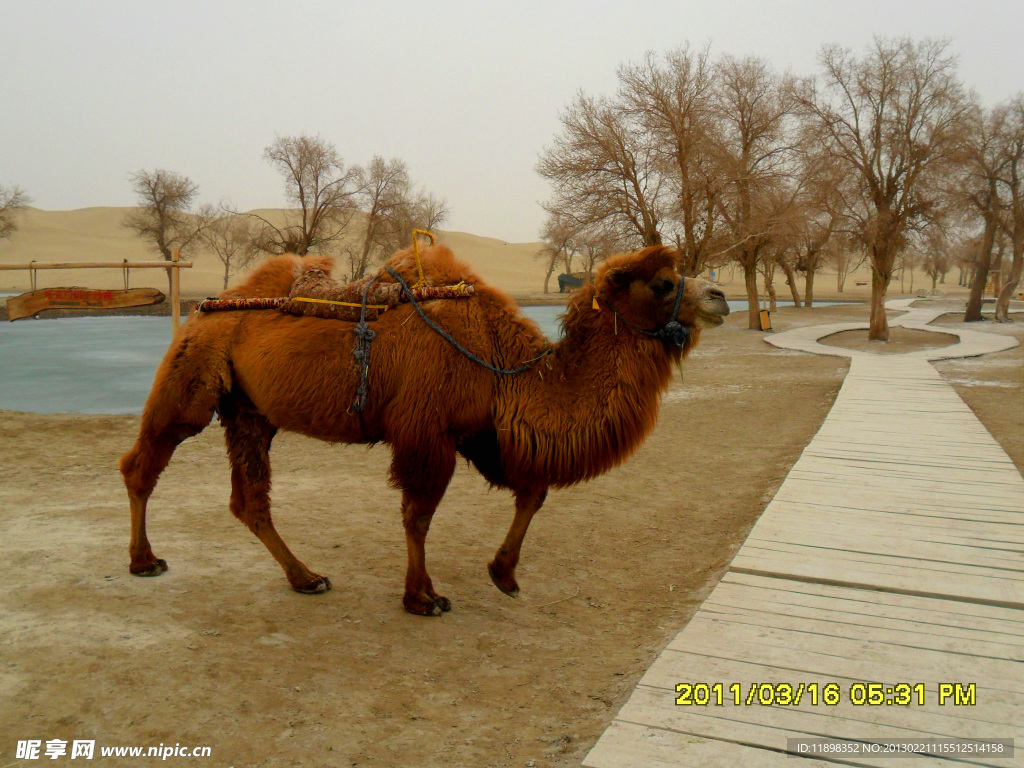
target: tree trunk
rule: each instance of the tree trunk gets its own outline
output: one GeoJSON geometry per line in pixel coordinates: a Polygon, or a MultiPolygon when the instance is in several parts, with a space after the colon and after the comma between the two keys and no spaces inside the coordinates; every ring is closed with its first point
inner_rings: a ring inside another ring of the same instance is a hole
{"type": "Polygon", "coordinates": [[[550,279],[553,273],[553,269],[548,269],[545,277],[544,284],[544,292],[545,294],[549,293],[549,287],[550,279]]]}
{"type": "Polygon", "coordinates": [[[224,261],[225,270],[224,273],[223,290],[227,290],[229,281],[230,259],[226,258],[224,261]]]}
{"type": "Polygon", "coordinates": [[[998,322],[1011,322],[1008,311],[1009,303],[1019,284],[1024,270],[1024,235],[1013,242],[1013,251],[1011,268],[997,300],[996,305],[995,317],[998,322]]]}
{"type": "Polygon", "coordinates": [[[777,298],[772,278],[765,274],[765,288],[769,298],[769,311],[775,313],[777,309],[777,298]]]}
{"type": "Polygon", "coordinates": [[[814,279],[816,270],[813,266],[809,266],[805,278],[805,286],[804,305],[807,309],[812,307],[813,297],[814,279]]]}
{"type": "Polygon", "coordinates": [[[987,219],[977,265],[973,276],[970,293],[964,318],[964,322],[971,322],[983,320],[981,311],[983,294],[989,271],[998,223],[994,215],[989,215],[987,219]]]}
{"type": "Polygon", "coordinates": [[[885,301],[890,278],[880,272],[876,267],[872,265],[872,286],[869,340],[874,341],[889,341],[889,331],[885,309],[885,301]]]}
{"type": "Polygon", "coordinates": [[[787,283],[790,288],[794,304],[797,308],[801,307],[801,302],[797,286],[796,285],[796,275],[791,265],[783,261],[780,265],[786,275],[787,283]]]}
{"type": "Polygon", "coordinates": [[[749,311],[748,312],[748,329],[760,330],[759,307],[759,296],[757,284],[757,278],[756,261],[754,266],[748,266],[746,262],[743,264],[749,311]]]}

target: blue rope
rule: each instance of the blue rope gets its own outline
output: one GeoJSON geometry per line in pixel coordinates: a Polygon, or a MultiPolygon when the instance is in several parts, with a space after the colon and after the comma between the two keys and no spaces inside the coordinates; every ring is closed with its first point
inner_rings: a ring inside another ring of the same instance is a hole
{"type": "Polygon", "coordinates": [[[361,414],[365,407],[368,389],[368,377],[370,350],[372,342],[376,336],[375,331],[370,328],[366,320],[367,302],[369,290],[379,277],[375,276],[366,286],[362,297],[360,319],[354,329],[357,339],[352,353],[357,365],[361,365],[361,378],[356,397],[351,408],[354,413],[361,414]]]}
{"type": "Polygon", "coordinates": [[[515,369],[502,369],[491,365],[464,348],[450,335],[444,330],[435,324],[423,311],[413,296],[412,291],[400,275],[388,266],[384,268],[398,281],[413,307],[427,325],[452,345],[462,354],[470,360],[495,373],[506,375],[515,375],[528,370],[541,359],[552,353],[553,349],[549,348],[536,358],[515,369]]]}

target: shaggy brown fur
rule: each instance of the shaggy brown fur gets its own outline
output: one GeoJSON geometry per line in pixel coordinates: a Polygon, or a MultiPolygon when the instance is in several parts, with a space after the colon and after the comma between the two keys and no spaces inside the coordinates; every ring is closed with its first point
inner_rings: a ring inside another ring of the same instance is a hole
{"type": "MultiPolygon", "coordinates": [[[[402,306],[383,314],[374,325],[377,335],[371,350],[368,402],[362,415],[350,411],[360,376],[351,354],[355,340],[352,323],[261,310],[193,316],[176,337],[160,367],[143,415],[139,439],[120,461],[132,508],[131,573],[154,576],[167,568],[151,551],[145,527],[147,501],[178,443],[205,428],[216,411],[224,427],[232,471],[231,510],[262,540],[283,568],[293,588],[303,592],[325,591],[331,583],[296,559],[278,535],[271,521],[269,448],[276,430],[285,429],[332,442],[391,444],[391,482],[401,490],[408,551],[404,606],[413,613],[433,615],[450,609],[450,601],[436,593],[425,568],[424,542],[432,517],[448,486],[459,453],[469,460],[492,485],[511,489],[516,499],[514,522],[488,569],[495,584],[508,595],[518,593],[515,571],[524,534],[550,488],[574,484],[603,473],[629,456],[651,430],[679,350],[628,327],[655,329],[670,320],[679,278],[673,250],[657,247],[609,259],[593,282],[573,295],[564,320],[564,338],[553,346],[553,353],[524,374],[497,376],[467,359],[402,306]],[[601,311],[591,308],[596,295],[601,311]]],[[[467,348],[496,367],[510,369],[536,358],[550,345],[534,322],[520,315],[511,297],[478,279],[443,246],[424,250],[423,265],[433,283],[475,283],[475,298],[425,303],[424,311],[467,348]]],[[[309,268],[330,269],[325,259],[282,257],[269,261],[246,282],[222,297],[286,296],[296,277],[309,268]]],[[[720,291],[703,280],[687,279],[677,319],[692,330],[683,355],[697,342],[702,325],[717,325],[729,310],[720,291]]],[[[418,277],[411,252],[401,252],[388,263],[410,282],[418,277]]]]}

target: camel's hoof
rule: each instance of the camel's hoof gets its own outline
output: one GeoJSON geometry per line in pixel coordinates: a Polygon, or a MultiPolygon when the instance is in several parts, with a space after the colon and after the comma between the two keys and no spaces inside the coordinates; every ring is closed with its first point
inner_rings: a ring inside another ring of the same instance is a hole
{"type": "Polygon", "coordinates": [[[166,561],[162,559],[158,559],[147,566],[143,566],[137,569],[134,565],[130,566],[130,572],[134,575],[144,577],[148,577],[157,576],[169,569],[166,561]]]}
{"type": "Polygon", "coordinates": [[[403,599],[403,604],[406,610],[414,615],[431,616],[439,616],[444,612],[451,611],[451,602],[446,598],[438,596],[431,600],[421,600],[406,598],[403,599]]]}
{"type": "Polygon", "coordinates": [[[488,564],[488,572],[494,585],[503,593],[513,598],[518,598],[519,594],[519,587],[514,577],[506,574],[501,574],[494,568],[493,564],[488,564]]]}
{"type": "Polygon", "coordinates": [[[316,594],[328,591],[333,587],[329,578],[320,576],[309,585],[301,585],[303,586],[291,585],[295,591],[305,594],[316,594]]]}

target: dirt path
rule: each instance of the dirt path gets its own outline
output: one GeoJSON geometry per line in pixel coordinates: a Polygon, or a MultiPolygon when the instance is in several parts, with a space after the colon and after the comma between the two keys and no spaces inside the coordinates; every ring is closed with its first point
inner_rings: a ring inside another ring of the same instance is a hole
{"type": "MultiPolygon", "coordinates": [[[[293,593],[269,553],[228,513],[229,477],[218,425],[182,445],[151,500],[150,539],[172,569],[156,580],[127,575],[127,505],[115,463],[134,438],[136,418],[0,414],[0,659],[0,766],[10,764],[18,739],[96,739],[98,746],[175,744],[212,747],[210,765],[231,766],[577,766],[653,658],[694,612],[827,412],[844,375],[846,361],[772,350],[739,314],[706,339],[666,398],[657,429],[628,464],[582,487],[552,493],[530,530],[518,575],[524,596],[515,602],[493,588],[484,568],[511,520],[511,501],[461,464],[432,527],[428,548],[433,580],[455,609],[437,620],[404,614],[400,600],[405,557],[397,494],[386,486],[387,448],[332,447],[292,435],[280,435],[274,445],[276,519],[283,537],[312,568],[333,577],[334,590],[318,597],[293,593]]],[[[772,318],[779,328],[865,314],[864,307],[781,311],[772,318]]]]}

